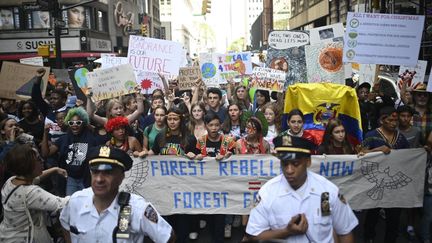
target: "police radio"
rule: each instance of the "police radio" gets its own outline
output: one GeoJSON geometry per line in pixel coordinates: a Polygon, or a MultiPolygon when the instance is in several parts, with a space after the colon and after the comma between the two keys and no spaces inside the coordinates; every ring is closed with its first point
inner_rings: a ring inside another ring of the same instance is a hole
{"type": "Polygon", "coordinates": [[[118,223],[113,232],[113,242],[117,242],[117,239],[129,239],[130,237],[130,228],[129,230],[131,215],[131,207],[129,204],[130,197],[130,193],[121,191],[123,192],[119,193],[117,201],[120,206],[119,216],[118,219],[118,223]]]}

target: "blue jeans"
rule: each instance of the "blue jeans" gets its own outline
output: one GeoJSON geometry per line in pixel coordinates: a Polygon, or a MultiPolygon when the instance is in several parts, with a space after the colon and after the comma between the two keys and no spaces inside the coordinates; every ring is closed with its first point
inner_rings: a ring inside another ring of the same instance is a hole
{"type": "Polygon", "coordinates": [[[84,179],[78,179],[70,177],[67,177],[66,191],[66,195],[69,196],[73,194],[75,192],[84,189],[84,179]]]}
{"type": "Polygon", "coordinates": [[[423,214],[421,222],[421,236],[422,240],[428,240],[430,239],[430,235],[429,228],[430,230],[430,225],[432,222],[432,195],[428,194],[425,194],[424,196],[423,209],[423,214]]]}

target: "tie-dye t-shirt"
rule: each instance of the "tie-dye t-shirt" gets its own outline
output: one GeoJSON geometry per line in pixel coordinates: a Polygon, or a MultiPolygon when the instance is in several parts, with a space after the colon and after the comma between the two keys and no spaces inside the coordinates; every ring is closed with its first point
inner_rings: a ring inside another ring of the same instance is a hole
{"type": "Polygon", "coordinates": [[[181,138],[178,136],[171,136],[166,138],[166,142],[164,146],[162,147],[159,145],[162,138],[165,134],[163,133],[159,133],[156,137],[155,141],[153,145],[152,150],[155,154],[160,155],[180,155],[180,156],[184,155],[189,152],[191,152],[196,153],[195,149],[196,145],[197,142],[195,137],[191,135],[187,137],[188,142],[187,145],[181,144],[181,138]]]}

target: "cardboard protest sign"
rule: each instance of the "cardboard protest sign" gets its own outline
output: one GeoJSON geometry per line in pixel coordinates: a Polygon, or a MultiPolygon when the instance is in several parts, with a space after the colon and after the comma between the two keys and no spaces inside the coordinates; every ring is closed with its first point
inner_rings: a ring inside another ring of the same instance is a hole
{"type": "Polygon", "coordinates": [[[201,71],[200,67],[194,66],[195,67],[190,67],[180,68],[178,79],[178,86],[180,90],[189,90],[196,86],[196,83],[197,79],[201,79],[202,78],[201,71]]]}
{"type": "Polygon", "coordinates": [[[422,83],[426,80],[424,80],[427,66],[427,61],[419,60],[415,66],[407,66],[401,65],[399,71],[398,80],[398,84],[399,88],[402,87],[402,83],[403,83],[402,79],[407,77],[407,87],[416,88],[418,84],[422,83]]]}
{"type": "Polygon", "coordinates": [[[180,65],[183,51],[181,44],[177,42],[131,35],[129,37],[128,55],[127,57],[129,62],[135,71],[143,71],[167,74],[178,75],[180,65]]]}
{"type": "Polygon", "coordinates": [[[285,31],[281,32],[277,31],[272,31],[268,37],[273,36],[271,45],[267,52],[266,66],[272,69],[280,70],[286,73],[285,89],[288,85],[301,82],[307,82],[306,69],[305,45],[309,43],[309,36],[307,31],[285,31]]]}
{"type": "Polygon", "coordinates": [[[342,41],[342,39],[344,35],[344,27],[342,23],[336,23],[338,24],[329,25],[311,29],[309,30],[310,36],[310,44],[313,45],[318,44],[324,42],[329,42],[342,41]]]}
{"type": "Polygon", "coordinates": [[[136,85],[135,76],[131,64],[126,64],[105,69],[99,69],[92,72],[87,73],[88,86],[92,88],[93,96],[94,101],[98,101],[113,98],[132,93],[134,93],[134,89],[136,85]]]}
{"type": "Polygon", "coordinates": [[[346,32],[344,38],[344,47],[343,62],[354,62],[368,64],[380,64],[413,66],[417,63],[424,23],[425,16],[417,15],[405,15],[372,13],[357,13],[349,12],[347,18],[346,32]]]}
{"type": "Polygon", "coordinates": [[[215,64],[217,63],[217,57],[215,53],[200,53],[200,65],[202,76],[202,78],[207,87],[219,87],[219,83],[221,82],[220,70],[217,68],[215,64]]]}
{"type": "Polygon", "coordinates": [[[72,83],[71,82],[69,74],[69,70],[67,69],[54,69],[54,68],[51,70],[53,74],[54,72],[55,77],[57,81],[63,81],[68,83],[72,83]]]}
{"type": "Polygon", "coordinates": [[[69,76],[76,94],[76,95],[80,100],[85,101],[87,100],[86,94],[88,93],[88,88],[89,86],[87,78],[87,74],[92,71],[92,67],[93,66],[90,65],[86,66],[73,69],[69,71],[69,76]]]}
{"type": "Polygon", "coordinates": [[[252,72],[252,67],[251,52],[238,52],[240,53],[217,54],[216,57],[217,62],[216,64],[222,78],[224,79],[233,78],[240,75],[251,74],[252,72]]]}
{"type": "Polygon", "coordinates": [[[44,67],[43,62],[43,58],[39,56],[37,57],[24,58],[20,59],[20,63],[23,64],[38,66],[44,67]]]}
{"type": "Polygon", "coordinates": [[[3,61],[1,70],[0,75],[0,97],[10,99],[27,99],[31,98],[31,93],[34,81],[32,79],[36,74],[38,69],[43,68],[47,71],[46,72],[42,79],[42,84],[41,88],[42,94],[44,97],[47,85],[50,68],[48,67],[43,67],[31,65],[21,64],[13,62],[3,61]]]}
{"type": "Polygon", "coordinates": [[[249,84],[250,88],[254,88],[264,90],[274,91],[279,92],[283,92],[284,90],[285,77],[286,73],[284,71],[267,68],[255,67],[253,70],[252,78],[249,84]]]}
{"type": "Polygon", "coordinates": [[[268,40],[268,44],[270,48],[281,50],[305,45],[309,44],[309,36],[307,32],[301,31],[276,30],[274,30],[269,33],[268,40]]]}
{"type": "Polygon", "coordinates": [[[307,79],[309,83],[329,82],[334,83],[345,84],[344,73],[344,66],[342,61],[343,47],[343,42],[325,42],[315,45],[305,46],[306,53],[307,73],[307,79]]]}

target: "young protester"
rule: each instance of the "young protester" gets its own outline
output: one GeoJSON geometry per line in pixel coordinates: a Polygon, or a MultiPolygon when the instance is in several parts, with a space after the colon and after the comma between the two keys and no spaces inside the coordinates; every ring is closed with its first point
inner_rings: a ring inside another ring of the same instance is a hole
{"type": "MultiPolygon", "coordinates": [[[[155,122],[155,118],[154,113],[155,109],[160,106],[165,107],[165,100],[163,96],[159,95],[153,95],[152,98],[150,106],[149,113],[146,115],[141,115],[139,119],[140,121],[140,125],[142,130],[144,131],[147,127],[151,125],[155,122]]],[[[154,92],[157,94],[160,92],[154,92]]]]}
{"type": "Polygon", "coordinates": [[[266,104],[270,102],[270,95],[268,91],[264,90],[261,90],[257,89],[255,95],[255,102],[256,104],[254,110],[255,112],[259,111],[264,112],[263,108],[266,104]]]}
{"type": "MultiPolygon", "coordinates": [[[[207,135],[204,135],[198,139],[196,147],[198,155],[194,159],[201,160],[206,157],[214,157],[218,161],[225,159],[229,157],[233,154],[235,150],[236,144],[234,140],[231,136],[224,135],[220,133],[221,129],[221,124],[218,116],[213,113],[208,113],[204,118],[205,124],[207,131],[207,135]]],[[[212,214],[207,216],[211,233],[212,242],[223,242],[224,240],[226,226],[225,223],[225,215],[217,214],[212,214]]],[[[229,237],[231,235],[226,235],[229,237]]]]}
{"type": "Polygon", "coordinates": [[[41,145],[42,156],[44,157],[51,156],[57,153],[59,154],[58,159],[59,157],[60,167],[66,169],[68,175],[66,185],[66,195],[71,195],[75,192],[81,190],[85,187],[86,178],[88,170],[88,166],[85,162],[86,156],[89,148],[95,146],[99,145],[99,142],[94,135],[89,127],[89,117],[86,111],[82,107],[69,109],[64,121],[69,127],[67,134],[61,137],[53,143],[49,145],[48,136],[49,125],[45,126],[45,131],[41,145]]]}
{"type": "MultiPolygon", "coordinates": [[[[367,133],[362,144],[363,148],[363,152],[371,152],[380,151],[386,154],[390,153],[392,149],[402,149],[409,148],[409,144],[405,137],[397,130],[398,120],[398,116],[394,107],[390,106],[382,107],[379,113],[379,122],[381,125],[377,128],[367,133]]],[[[386,225],[385,228],[385,237],[384,242],[388,243],[395,242],[398,236],[400,215],[401,209],[399,208],[384,208],[386,225]]],[[[378,220],[380,208],[366,209],[366,216],[364,224],[364,238],[369,242],[375,238],[375,227],[378,220]]]]}
{"type": "Polygon", "coordinates": [[[227,111],[226,108],[221,105],[222,96],[222,92],[220,89],[212,87],[207,90],[207,104],[209,108],[210,109],[206,112],[211,112],[216,113],[220,119],[221,123],[225,120],[227,111]]]}
{"type": "Polygon", "coordinates": [[[251,111],[253,106],[251,102],[250,101],[249,93],[247,87],[243,85],[240,85],[234,88],[234,93],[230,99],[232,103],[235,103],[239,105],[241,110],[244,111],[251,111]]]}
{"type": "Polygon", "coordinates": [[[190,117],[188,125],[188,128],[193,134],[197,139],[207,134],[206,125],[205,127],[204,118],[206,112],[204,103],[200,102],[198,103],[192,104],[190,112],[190,117]]]}
{"type": "Polygon", "coordinates": [[[340,120],[336,119],[331,119],[328,123],[323,137],[323,141],[318,149],[317,154],[355,154],[356,152],[353,146],[349,141],[346,133],[345,128],[340,120]]]}
{"type": "Polygon", "coordinates": [[[304,121],[304,116],[302,112],[298,109],[293,109],[288,113],[287,118],[288,130],[287,130],[278,135],[282,136],[287,134],[296,137],[302,137],[310,141],[316,145],[318,147],[318,143],[316,139],[311,133],[306,130],[303,129],[304,121]]]}
{"type": "Polygon", "coordinates": [[[432,100],[430,93],[426,91],[426,85],[422,83],[415,88],[412,92],[413,98],[414,108],[416,112],[413,116],[413,126],[418,127],[422,133],[421,142],[424,145],[428,137],[428,136],[432,130],[432,112],[430,106],[432,100]]]}
{"type": "Polygon", "coordinates": [[[376,113],[376,109],[373,103],[369,101],[369,95],[371,87],[371,86],[368,82],[364,82],[358,86],[357,91],[358,100],[360,109],[362,125],[363,137],[368,131],[375,129],[377,126],[376,120],[377,122],[376,113]]]}
{"type": "Polygon", "coordinates": [[[18,123],[20,127],[24,130],[24,132],[30,135],[34,136],[35,141],[38,145],[42,139],[44,131],[44,123],[39,117],[39,111],[34,103],[30,100],[21,103],[18,107],[18,117],[22,119],[18,122],[18,123]]]}
{"type": "Polygon", "coordinates": [[[165,129],[167,110],[164,106],[159,106],[154,109],[152,116],[153,114],[155,121],[155,122],[151,125],[145,128],[145,129],[143,133],[143,150],[146,151],[150,150],[153,147],[156,136],[160,133],[165,129]]]}
{"type": "Polygon", "coordinates": [[[111,134],[111,138],[106,144],[107,146],[117,148],[126,152],[131,156],[131,155],[135,156],[139,156],[140,152],[142,151],[142,147],[138,140],[134,137],[128,135],[127,128],[129,124],[127,118],[120,116],[113,118],[109,119],[105,127],[106,131],[111,134]]]}
{"type": "MultiPolygon", "coordinates": [[[[411,121],[414,114],[414,109],[408,105],[402,105],[397,108],[398,118],[398,129],[400,133],[404,135],[407,140],[409,144],[410,148],[418,148],[422,146],[420,142],[421,137],[421,133],[420,129],[411,125],[411,121]]],[[[414,227],[416,211],[418,211],[414,208],[404,210],[407,212],[408,216],[407,231],[408,237],[413,241],[416,237],[414,227]]]]}
{"type": "Polygon", "coordinates": [[[264,138],[270,145],[272,149],[273,147],[273,138],[275,138],[281,131],[281,119],[280,110],[275,103],[267,103],[263,108],[264,115],[268,123],[268,129],[267,134],[264,138]]]}
{"type": "Polygon", "coordinates": [[[264,131],[262,123],[257,117],[252,117],[247,120],[246,125],[246,136],[242,138],[237,141],[236,150],[236,154],[266,154],[270,153],[270,146],[268,142],[264,140],[264,136],[263,131],[264,131]]]}
{"type": "Polygon", "coordinates": [[[241,120],[241,117],[243,112],[240,107],[237,103],[231,103],[228,107],[228,119],[225,120],[222,125],[222,130],[224,134],[230,135],[236,140],[240,139],[243,135],[245,133],[245,129],[244,125],[241,120]]]}

